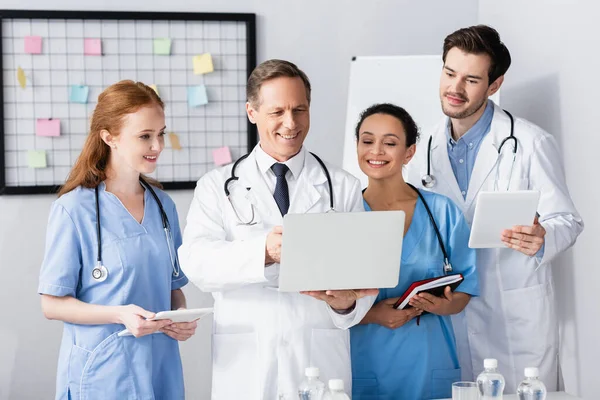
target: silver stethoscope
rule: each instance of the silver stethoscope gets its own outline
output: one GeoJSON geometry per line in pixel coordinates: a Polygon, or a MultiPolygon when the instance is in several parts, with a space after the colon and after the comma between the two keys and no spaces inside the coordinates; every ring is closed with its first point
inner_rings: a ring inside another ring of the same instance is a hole
{"type": "MultiPolygon", "coordinates": [[[[508,184],[507,188],[510,187],[510,183],[515,162],[517,150],[518,142],[514,134],[514,119],[512,115],[508,111],[504,110],[505,113],[509,116],[510,120],[510,135],[504,138],[501,143],[498,149],[498,158],[496,164],[499,162],[502,149],[505,143],[512,140],[514,144],[512,152],[513,153],[511,169],[510,171],[508,184]]],[[[423,176],[421,182],[424,187],[429,189],[434,187],[437,183],[436,179],[431,173],[431,152],[432,140],[433,136],[430,136],[428,141],[427,160],[427,174],[423,176]]]]}
{"type": "MultiPolygon", "coordinates": [[[[231,199],[231,194],[228,187],[230,183],[239,179],[236,175],[236,169],[241,161],[245,160],[251,153],[248,153],[239,158],[233,165],[231,172],[231,176],[224,182],[224,191],[226,196],[230,203],[233,210],[241,225],[255,225],[255,209],[254,204],[250,203],[251,207],[251,219],[244,221],[238,213],[231,199]]],[[[335,212],[332,182],[328,169],[322,160],[314,153],[310,152],[311,155],[317,160],[326,176],[329,192],[329,197],[330,209],[326,212],[335,212]]],[[[248,193],[252,189],[248,187],[246,189],[248,193]]]]}
{"type": "MultiPolygon", "coordinates": [[[[162,204],[153,188],[140,177],[140,182],[145,188],[149,190],[159,207],[163,226],[168,247],[170,259],[172,266],[174,277],[178,277],[180,273],[180,267],[178,258],[175,252],[173,239],[169,221],[162,204]]],[[[108,276],[108,269],[102,264],[101,249],[102,244],[101,241],[100,216],[99,199],[99,191],[97,186],[95,189],[96,215],[97,241],[97,248],[98,250],[96,267],[92,271],[92,278],[98,282],[102,282],[106,280],[108,276]]]]}

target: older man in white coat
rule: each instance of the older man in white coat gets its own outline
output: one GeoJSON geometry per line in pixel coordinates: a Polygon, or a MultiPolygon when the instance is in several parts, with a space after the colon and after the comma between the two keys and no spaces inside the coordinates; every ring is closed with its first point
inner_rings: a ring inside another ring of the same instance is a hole
{"type": "Polygon", "coordinates": [[[478,249],[477,265],[480,276],[481,296],[472,299],[466,309],[454,319],[460,362],[464,379],[472,380],[483,369],[483,358],[497,358],[499,369],[506,379],[506,393],[514,393],[526,367],[539,367],[541,378],[550,390],[556,390],[558,383],[558,326],[554,296],[554,286],[550,262],[556,255],[572,246],[584,226],[569,196],[559,152],[554,137],[524,119],[514,118],[514,136],[518,145],[511,139],[507,140],[499,153],[503,140],[511,135],[511,116],[488,99],[500,88],[511,61],[509,52],[494,29],[481,25],[456,31],[445,39],[443,57],[444,63],[440,83],[440,95],[443,111],[447,116],[430,136],[425,136],[406,172],[408,181],[450,197],[463,211],[468,221],[472,221],[477,195],[482,190],[515,190],[532,189],[541,191],[538,214],[531,226],[521,226],[498,233],[506,245],[506,249],[478,249]]]}
{"type": "Polygon", "coordinates": [[[329,208],[332,195],[336,211],[364,211],[359,182],[341,169],[323,163],[302,146],[309,129],[310,84],[306,75],[293,64],[279,60],[270,60],[261,64],[252,72],[247,85],[247,112],[249,120],[257,126],[260,142],[246,158],[240,159],[235,171],[229,166],[211,171],[198,181],[179,253],[182,267],[189,279],[203,291],[212,292],[214,299],[212,399],[295,399],[306,366],[320,367],[322,379],[342,378],[350,391],[351,379],[348,328],[360,322],[373,303],[377,290],[312,292],[304,294],[277,292],[277,285],[282,237],[282,217],[287,213],[326,212],[329,208]],[[331,178],[333,193],[328,192],[327,170],[331,178]],[[234,173],[237,178],[227,182],[234,173]]]}

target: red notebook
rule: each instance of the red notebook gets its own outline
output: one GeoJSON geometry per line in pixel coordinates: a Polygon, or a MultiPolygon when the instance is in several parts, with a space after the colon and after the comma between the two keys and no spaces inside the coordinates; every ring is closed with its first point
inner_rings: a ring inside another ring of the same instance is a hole
{"type": "Polygon", "coordinates": [[[408,304],[410,299],[420,292],[424,292],[429,293],[435,296],[442,296],[446,286],[450,286],[451,290],[454,291],[464,279],[462,274],[455,274],[432,278],[413,282],[411,285],[398,300],[394,305],[394,309],[403,309],[411,306],[408,304]]]}

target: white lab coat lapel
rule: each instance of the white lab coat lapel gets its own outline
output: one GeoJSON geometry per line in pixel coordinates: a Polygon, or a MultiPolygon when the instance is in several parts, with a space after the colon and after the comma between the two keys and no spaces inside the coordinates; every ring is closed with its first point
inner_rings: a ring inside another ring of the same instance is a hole
{"type": "Polygon", "coordinates": [[[269,220],[273,219],[280,221],[281,216],[277,205],[271,192],[259,170],[256,158],[256,149],[241,164],[238,170],[239,177],[238,184],[243,187],[250,188],[250,201],[254,204],[261,219],[262,220],[269,220]]]}
{"type": "MultiPolygon", "coordinates": [[[[464,203],[464,199],[462,195],[455,176],[450,163],[448,152],[448,139],[446,134],[447,118],[439,125],[432,142],[431,161],[432,165],[431,172],[434,177],[442,187],[435,191],[443,194],[449,197],[458,205],[462,207],[464,203]]],[[[425,163],[427,158],[427,154],[425,154],[425,163]]]]}
{"type": "MultiPolygon", "coordinates": [[[[510,134],[510,121],[507,115],[501,108],[494,104],[494,114],[491,126],[490,131],[483,140],[476,158],[471,177],[467,194],[466,204],[471,205],[480,191],[489,189],[485,182],[493,182],[496,177],[496,171],[498,160],[498,149],[503,139],[510,134]]],[[[512,145],[512,142],[505,145],[505,151],[512,145]]]]}
{"type": "Polygon", "coordinates": [[[290,206],[289,213],[300,214],[305,213],[312,209],[321,199],[321,193],[317,190],[316,186],[326,182],[326,177],[320,165],[312,154],[306,150],[304,167],[298,177],[296,188],[294,193],[290,193],[290,206]]]}
{"type": "MultiPolygon", "coordinates": [[[[247,160],[243,161],[239,168],[239,179],[238,184],[246,188],[250,187],[250,199],[256,207],[261,220],[267,220],[275,224],[281,224],[282,217],[273,196],[258,167],[256,160],[256,154],[254,150],[247,160]]],[[[290,193],[290,208],[288,213],[305,213],[312,209],[321,199],[321,193],[317,190],[316,186],[321,185],[326,181],[326,177],[321,167],[316,160],[310,153],[306,152],[305,163],[299,176],[293,193],[290,193]]]]}

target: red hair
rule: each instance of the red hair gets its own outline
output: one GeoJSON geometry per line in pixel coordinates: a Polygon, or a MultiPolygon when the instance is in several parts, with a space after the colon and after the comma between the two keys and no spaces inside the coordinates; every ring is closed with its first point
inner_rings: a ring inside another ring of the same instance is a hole
{"type": "MultiPolygon", "coordinates": [[[[106,130],[113,136],[117,136],[122,126],[124,117],[128,114],[134,113],[144,106],[158,105],[164,110],[164,103],[152,88],[142,83],[129,80],[124,80],[110,86],[99,95],[98,102],[91,118],[90,131],[82,150],[65,183],[59,191],[59,197],[80,186],[88,188],[95,188],[106,179],[106,169],[109,161],[110,147],[102,140],[101,131],[106,130]]],[[[142,178],[153,186],[161,187],[160,182],[147,177],[142,178]]]]}

